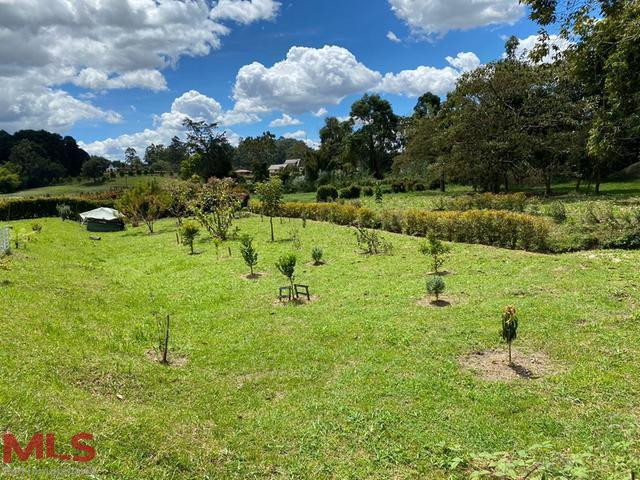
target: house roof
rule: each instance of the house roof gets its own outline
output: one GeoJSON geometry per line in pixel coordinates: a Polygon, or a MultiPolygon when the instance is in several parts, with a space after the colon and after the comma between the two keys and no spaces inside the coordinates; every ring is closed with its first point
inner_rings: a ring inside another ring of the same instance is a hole
{"type": "Polygon", "coordinates": [[[268,170],[271,171],[278,171],[283,169],[288,165],[282,164],[276,164],[269,166],[268,170]]]}
{"type": "Polygon", "coordinates": [[[284,164],[286,166],[297,166],[300,164],[301,160],[302,159],[288,159],[290,160],[286,160],[284,164]]]}

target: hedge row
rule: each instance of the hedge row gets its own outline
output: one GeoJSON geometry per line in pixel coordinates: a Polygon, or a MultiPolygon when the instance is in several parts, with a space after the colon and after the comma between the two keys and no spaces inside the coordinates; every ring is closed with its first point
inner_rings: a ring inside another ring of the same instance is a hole
{"type": "Polygon", "coordinates": [[[0,221],[5,221],[46,217],[54,217],[58,215],[56,208],[57,204],[65,204],[70,206],[72,212],[76,215],[82,212],[94,209],[100,207],[109,207],[114,208],[115,200],[107,198],[102,199],[66,196],[58,197],[15,198],[4,200],[0,200],[0,221]]]}
{"type": "Polygon", "coordinates": [[[527,196],[523,193],[522,192],[507,194],[494,194],[490,193],[463,195],[446,198],[442,197],[443,209],[448,210],[506,210],[520,212],[525,210],[527,203],[527,196]]]}
{"type": "MultiPolygon", "coordinates": [[[[340,225],[360,225],[372,228],[379,228],[387,231],[416,236],[425,236],[432,232],[439,238],[450,241],[480,244],[533,251],[547,251],[550,231],[550,222],[544,218],[502,210],[432,211],[414,209],[406,210],[392,210],[384,211],[380,214],[370,209],[347,204],[327,203],[306,203],[292,202],[282,204],[281,216],[331,222],[340,225]]],[[[260,214],[261,207],[259,202],[253,200],[250,204],[250,210],[260,214]]]]}

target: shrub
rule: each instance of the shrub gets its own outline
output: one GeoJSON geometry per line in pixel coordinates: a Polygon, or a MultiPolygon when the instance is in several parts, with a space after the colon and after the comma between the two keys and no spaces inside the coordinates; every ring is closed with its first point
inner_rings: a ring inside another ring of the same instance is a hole
{"type": "Polygon", "coordinates": [[[527,196],[523,193],[519,192],[510,194],[497,194],[489,193],[466,195],[451,197],[446,201],[443,209],[463,211],[470,210],[504,210],[520,212],[524,212],[527,204],[527,196]]]}
{"type": "Polygon", "coordinates": [[[199,234],[199,229],[198,224],[192,221],[188,221],[183,223],[179,230],[181,241],[183,245],[190,247],[190,254],[193,255],[194,253],[194,243],[195,239],[199,234]]]}
{"type": "Polygon", "coordinates": [[[42,230],[42,226],[40,223],[36,222],[35,222],[31,224],[31,228],[33,232],[38,233],[40,233],[42,230]]]}
{"type": "Polygon", "coordinates": [[[404,182],[402,181],[397,180],[392,182],[391,186],[391,190],[395,193],[402,193],[406,192],[406,187],[404,182]]]}
{"type": "Polygon", "coordinates": [[[276,267],[280,273],[286,277],[289,281],[293,291],[294,282],[295,270],[297,259],[295,254],[290,253],[280,257],[276,264],[276,267]]]}
{"type": "Polygon", "coordinates": [[[419,182],[415,184],[415,191],[424,191],[426,190],[426,186],[423,183],[419,182]]]}
{"type": "Polygon", "coordinates": [[[241,239],[241,245],[240,249],[241,253],[246,265],[250,268],[250,275],[253,276],[254,274],[254,268],[257,264],[258,260],[258,254],[253,245],[253,237],[248,235],[244,235],[241,239]]]}
{"type": "Polygon", "coordinates": [[[502,339],[508,343],[509,361],[509,365],[512,365],[512,353],[511,348],[512,342],[516,339],[517,335],[518,323],[518,319],[516,315],[516,311],[515,307],[511,306],[507,306],[504,311],[502,317],[502,328],[501,333],[502,339]]]}
{"type": "Polygon", "coordinates": [[[315,245],[312,249],[311,254],[313,261],[316,266],[323,264],[323,251],[320,247],[316,246],[315,245]]]}
{"type": "Polygon", "coordinates": [[[380,218],[381,227],[383,230],[395,233],[402,233],[403,229],[403,214],[401,211],[393,210],[384,210],[381,215],[380,218]]]}
{"type": "Polygon", "coordinates": [[[426,284],[427,294],[435,296],[436,301],[438,301],[440,295],[444,292],[445,288],[445,283],[442,277],[438,276],[430,276],[427,280],[426,284]]]}
{"type": "Polygon", "coordinates": [[[271,177],[268,182],[260,183],[255,187],[260,200],[261,209],[261,213],[269,217],[270,222],[271,242],[275,241],[274,236],[273,221],[273,217],[280,214],[281,210],[283,191],[283,184],[281,179],[277,177],[271,177]]]}
{"type": "Polygon", "coordinates": [[[232,180],[228,179],[223,180],[212,178],[209,182],[200,189],[195,197],[190,204],[190,209],[194,214],[199,223],[205,228],[212,237],[216,237],[223,241],[227,240],[234,219],[241,206],[241,201],[234,189],[234,184],[232,180]]]}
{"type": "Polygon", "coordinates": [[[557,223],[563,223],[567,218],[567,214],[565,206],[562,202],[556,201],[548,205],[546,214],[553,219],[557,223]]]}
{"type": "Polygon", "coordinates": [[[58,215],[63,221],[72,219],[73,217],[71,210],[71,207],[67,204],[57,204],[56,208],[58,215]]]}
{"type": "Polygon", "coordinates": [[[114,201],[112,197],[93,195],[85,195],[81,196],[67,196],[45,197],[23,198],[15,198],[4,200],[0,200],[0,218],[7,221],[60,216],[57,206],[61,204],[66,204],[69,208],[70,212],[67,218],[72,219],[78,218],[76,214],[103,206],[114,207],[114,201]]]}
{"type": "Polygon", "coordinates": [[[380,183],[377,183],[375,187],[375,199],[376,203],[381,204],[383,200],[383,191],[382,187],[380,183]]]}
{"type": "Polygon", "coordinates": [[[366,186],[362,188],[362,194],[367,197],[370,197],[374,195],[374,191],[373,187],[369,186],[366,186]]]}
{"type": "Polygon", "coordinates": [[[391,253],[392,249],[392,244],[379,234],[376,230],[372,230],[361,227],[356,227],[356,238],[358,246],[361,251],[361,253],[371,255],[385,253],[383,254],[391,253]]]}
{"type": "Polygon", "coordinates": [[[126,191],[117,203],[118,209],[126,216],[130,218],[133,222],[137,222],[141,221],[145,223],[150,233],[153,233],[153,228],[155,221],[161,217],[169,206],[170,199],[168,195],[159,185],[156,180],[151,180],[137,185],[131,189],[126,191]]]}
{"type": "Polygon", "coordinates": [[[361,190],[359,186],[355,185],[351,185],[339,191],[339,198],[346,199],[355,199],[360,198],[361,192],[361,190]]]}
{"type": "Polygon", "coordinates": [[[422,244],[419,249],[420,253],[430,256],[434,273],[438,274],[440,268],[444,263],[446,256],[450,253],[450,248],[437,238],[434,233],[430,233],[427,241],[422,244]]]}
{"type": "Polygon", "coordinates": [[[323,185],[318,188],[316,194],[316,202],[329,202],[337,199],[339,195],[337,190],[334,186],[330,185],[323,185]]]}

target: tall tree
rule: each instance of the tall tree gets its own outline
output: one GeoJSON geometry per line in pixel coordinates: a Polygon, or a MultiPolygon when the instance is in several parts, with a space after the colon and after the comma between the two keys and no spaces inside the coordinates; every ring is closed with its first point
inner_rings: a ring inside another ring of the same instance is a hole
{"type": "Polygon", "coordinates": [[[208,179],[212,177],[221,178],[228,176],[231,172],[234,149],[229,143],[224,132],[217,132],[217,124],[203,121],[194,121],[186,117],[183,123],[187,130],[187,139],[186,143],[190,152],[195,159],[192,163],[192,173],[197,175],[204,179],[208,179]]]}

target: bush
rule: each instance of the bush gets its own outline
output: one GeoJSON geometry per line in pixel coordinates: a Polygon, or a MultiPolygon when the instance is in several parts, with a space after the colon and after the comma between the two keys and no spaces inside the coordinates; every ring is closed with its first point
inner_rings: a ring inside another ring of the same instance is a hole
{"type": "Polygon", "coordinates": [[[393,193],[402,193],[406,192],[406,187],[404,181],[400,181],[396,180],[398,181],[393,181],[391,185],[391,189],[393,193]]]}
{"type": "Polygon", "coordinates": [[[316,266],[323,264],[324,262],[322,261],[323,257],[323,251],[320,247],[314,246],[312,249],[311,254],[313,261],[316,266]]]}
{"type": "Polygon", "coordinates": [[[40,233],[42,230],[42,226],[40,223],[36,222],[33,222],[31,226],[32,231],[36,233],[40,233]]]}
{"type": "Polygon", "coordinates": [[[150,180],[140,184],[126,191],[117,203],[118,209],[133,222],[144,222],[149,230],[149,233],[153,233],[154,224],[165,212],[170,204],[170,198],[167,192],[162,189],[156,180],[150,180]]]}
{"type": "Polygon", "coordinates": [[[194,249],[193,245],[195,240],[199,233],[199,228],[198,224],[192,221],[187,221],[180,227],[179,231],[181,239],[183,245],[190,247],[190,254],[193,255],[194,253],[194,249]]]}
{"type": "Polygon", "coordinates": [[[415,184],[415,191],[424,191],[426,190],[426,186],[422,183],[419,182],[415,184]]]}
{"type": "Polygon", "coordinates": [[[567,214],[565,206],[562,202],[556,201],[548,205],[546,214],[553,219],[557,223],[563,223],[567,218],[567,214]]]}
{"type": "Polygon", "coordinates": [[[276,264],[276,267],[281,274],[282,274],[289,280],[292,291],[294,286],[295,266],[296,268],[297,259],[295,254],[290,253],[280,257],[276,264]]]}
{"type": "Polygon", "coordinates": [[[360,227],[356,227],[356,238],[358,246],[361,251],[361,253],[370,255],[379,254],[387,254],[392,252],[392,244],[381,236],[376,230],[371,230],[360,227]]]}
{"type": "Polygon", "coordinates": [[[258,254],[253,245],[253,237],[248,235],[244,235],[241,239],[241,245],[240,249],[241,253],[246,265],[250,268],[250,275],[253,276],[254,274],[254,268],[257,264],[258,260],[258,254]]]}
{"type": "Polygon", "coordinates": [[[362,190],[362,194],[367,197],[370,197],[374,195],[374,191],[373,187],[369,186],[365,186],[362,190]]]}
{"type": "Polygon", "coordinates": [[[4,200],[0,200],[0,219],[8,221],[14,220],[53,217],[59,216],[58,205],[64,204],[69,207],[68,219],[76,219],[79,213],[101,207],[114,207],[114,200],[110,198],[102,197],[95,195],[90,196],[69,196],[49,197],[19,198],[4,200]]]}
{"type": "Polygon", "coordinates": [[[428,241],[422,244],[419,249],[420,253],[430,256],[433,270],[435,274],[438,274],[440,268],[444,263],[446,256],[450,253],[450,248],[444,244],[431,232],[428,237],[428,241]]]}
{"type": "Polygon", "coordinates": [[[504,210],[520,212],[524,212],[527,204],[527,196],[523,193],[520,192],[511,194],[497,194],[489,193],[466,195],[462,195],[448,198],[442,205],[442,209],[462,211],[471,210],[504,210]]]}
{"type": "Polygon", "coordinates": [[[361,192],[361,190],[359,186],[355,185],[351,185],[339,191],[339,198],[344,199],[355,199],[360,198],[361,192]]]}
{"type": "Polygon", "coordinates": [[[73,217],[70,206],[66,204],[57,204],[56,208],[58,215],[63,221],[72,219],[73,217]]]}
{"type": "Polygon", "coordinates": [[[438,276],[432,276],[427,279],[426,288],[429,295],[434,295],[437,302],[440,296],[445,290],[445,283],[442,277],[438,276]]]}
{"type": "Polygon", "coordinates": [[[316,194],[316,202],[329,202],[337,199],[339,195],[337,190],[334,186],[330,185],[323,185],[318,188],[316,194]]]}

